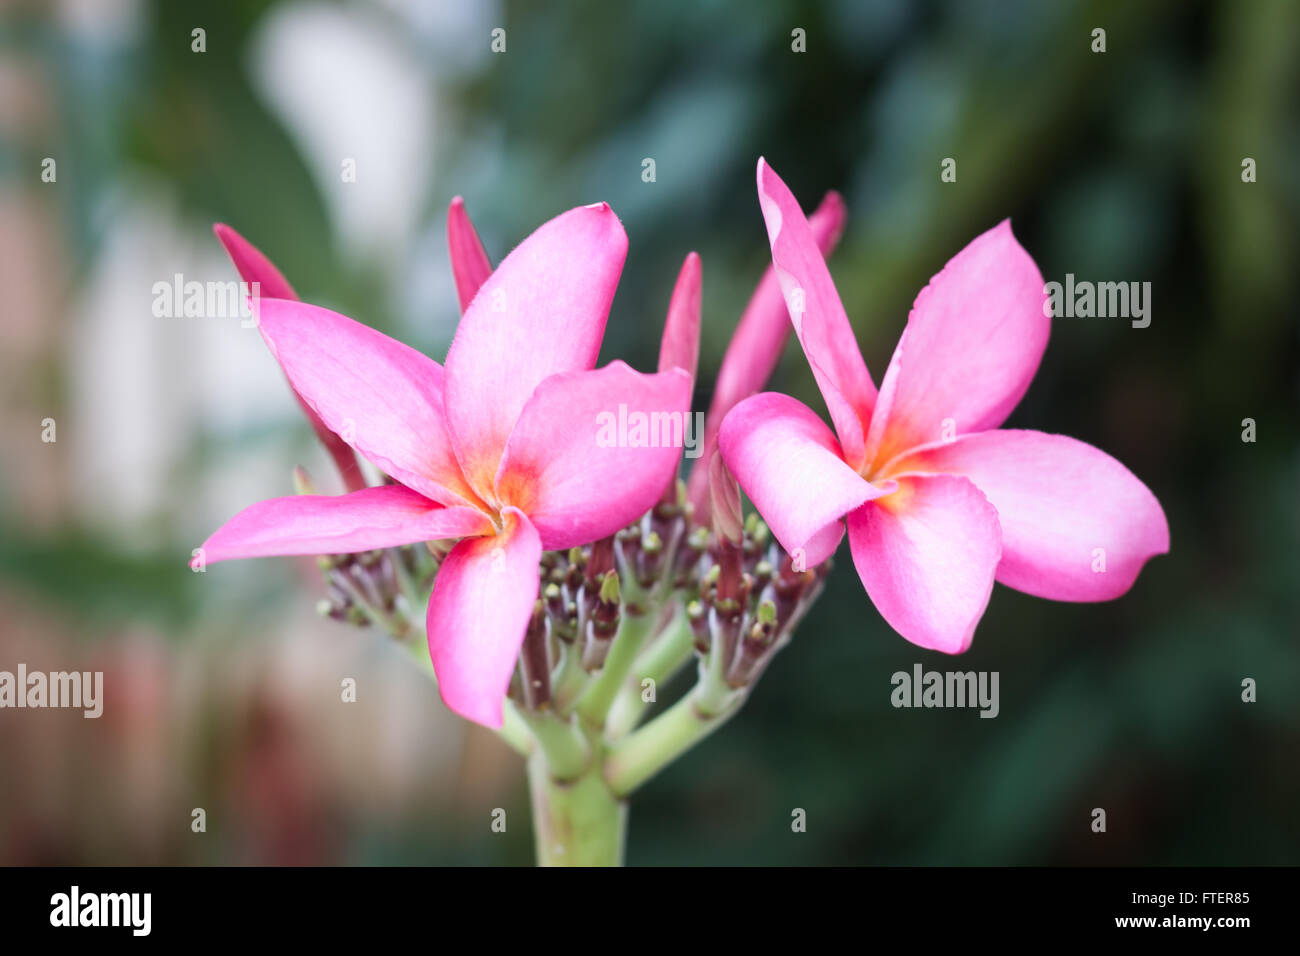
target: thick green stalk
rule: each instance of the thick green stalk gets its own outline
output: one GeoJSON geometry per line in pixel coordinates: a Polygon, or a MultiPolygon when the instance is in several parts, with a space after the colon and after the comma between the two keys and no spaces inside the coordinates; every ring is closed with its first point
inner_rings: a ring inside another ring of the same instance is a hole
{"type": "Polygon", "coordinates": [[[644,698],[643,682],[648,679],[654,682],[655,694],[690,659],[694,649],[694,640],[684,609],[679,606],[665,629],[637,659],[629,676],[615,700],[606,723],[609,739],[617,739],[632,731],[644,716],[649,704],[644,698]]]}
{"type": "Polygon", "coordinates": [[[591,746],[574,719],[560,716],[549,710],[536,713],[526,711],[516,711],[537,745],[538,755],[545,763],[550,776],[561,781],[575,780],[584,774],[593,763],[591,746]]]}
{"type": "Polygon", "coordinates": [[[614,793],[625,798],[639,786],[718,728],[740,709],[748,692],[730,688],[723,677],[722,661],[716,651],[700,664],[699,681],[686,696],[646,725],[610,745],[604,764],[604,775],[614,793]]]}
{"type": "Polygon", "coordinates": [[[562,661],[553,682],[553,698],[552,703],[557,712],[564,714],[569,713],[587,685],[589,677],[581,665],[581,644],[576,640],[562,644],[562,661]]]}
{"type": "Polygon", "coordinates": [[[627,804],[613,793],[600,772],[599,762],[594,762],[583,775],[574,780],[560,781],[553,776],[543,755],[539,751],[527,763],[532,807],[537,863],[546,866],[622,866],[626,834],[627,804]]]}
{"type": "Polygon", "coordinates": [[[658,606],[653,606],[640,614],[634,615],[625,611],[618,632],[611,645],[605,662],[600,672],[590,683],[577,704],[577,711],[587,723],[593,726],[603,726],[613,700],[634,663],[657,618],[658,606]]]}

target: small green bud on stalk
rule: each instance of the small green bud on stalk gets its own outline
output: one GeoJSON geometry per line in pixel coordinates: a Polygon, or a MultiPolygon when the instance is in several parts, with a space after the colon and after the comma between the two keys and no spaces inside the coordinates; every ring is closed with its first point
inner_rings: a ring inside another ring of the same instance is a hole
{"type": "Polygon", "coordinates": [[[711,606],[715,603],[717,596],[717,588],[721,573],[721,567],[715,563],[709,567],[701,580],[700,589],[701,600],[707,605],[711,606]]]}
{"type": "Polygon", "coordinates": [[[689,602],[686,610],[688,622],[693,636],[696,650],[703,654],[707,654],[711,643],[711,634],[709,626],[708,609],[698,600],[689,602]]]}
{"type": "Polygon", "coordinates": [[[610,571],[605,576],[600,587],[599,599],[602,606],[616,606],[621,600],[619,575],[614,571],[610,571]]]}

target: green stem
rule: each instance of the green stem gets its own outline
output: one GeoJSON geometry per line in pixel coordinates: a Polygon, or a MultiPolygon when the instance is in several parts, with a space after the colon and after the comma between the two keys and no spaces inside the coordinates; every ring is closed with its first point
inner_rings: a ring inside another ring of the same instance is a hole
{"type": "Polygon", "coordinates": [[[652,606],[639,615],[630,614],[625,610],[619,629],[610,648],[604,665],[599,673],[590,683],[577,704],[577,711],[588,724],[598,727],[603,726],[611,704],[632,666],[657,617],[657,606],[652,606]]]}
{"type": "Polygon", "coordinates": [[[611,745],[604,762],[604,775],[613,791],[624,799],[643,783],[721,726],[740,709],[748,692],[744,689],[735,690],[726,685],[720,651],[715,643],[715,650],[700,665],[698,682],[686,696],[646,725],[611,745]]]}
{"type": "Polygon", "coordinates": [[[679,606],[662,634],[647,647],[634,664],[630,678],[624,684],[610,711],[607,721],[608,736],[612,739],[620,738],[633,730],[642,719],[650,703],[644,699],[643,683],[647,680],[653,681],[656,695],[660,689],[690,658],[694,649],[694,640],[684,609],[679,606]]]}
{"type": "Polygon", "coordinates": [[[562,781],[569,781],[578,778],[592,765],[591,750],[587,740],[577,725],[576,721],[556,715],[553,711],[534,712],[515,710],[518,716],[537,742],[541,759],[545,762],[550,776],[562,781]]]}
{"type": "Polygon", "coordinates": [[[515,704],[512,700],[507,699],[503,706],[503,726],[496,731],[503,741],[520,755],[528,758],[534,749],[534,739],[515,704]]]}
{"type": "Polygon", "coordinates": [[[617,866],[622,864],[626,832],[627,804],[612,792],[599,771],[599,763],[593,763],[584,774],[574,780],[560,781],[553,776],[543,755],[537,752],[527,763],[533,818],[537,863],[546,866],[617,866]]]}
{"type": "Polygon", "coordinates": [[[554,681],[552,704],[557,712],[564,714],[571,712],[575,702],[587,685],[588,675],[581,665],[581,644],[579,639],[569,642],[562,642],[562,661],[554,681]]]}

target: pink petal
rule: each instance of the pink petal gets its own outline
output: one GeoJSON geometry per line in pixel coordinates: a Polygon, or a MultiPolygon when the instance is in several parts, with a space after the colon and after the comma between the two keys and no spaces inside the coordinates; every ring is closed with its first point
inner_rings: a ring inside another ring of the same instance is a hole
{"type": "Polygon", "coordinates": [[[1120,462],[1096,448],[1072,438],[1031,431],[999,430],[965,436],[907,457],[898,464],[901,469],[961,474],[976,484],[997,510],[1002,529],[1003,553],[996,577],[1001,583],[1033,595],[1056,600],[1097,601],[1113,599],[1128,591],[1147,559],[1169,550],[1169,528],[1161,506],[1151,491],[1120,462]]]}
{"type": "MultiPolygon", "coordinates": [[[[755,393],[765,385],[776,366],[791,328],[788,310],[773,267],[768,265],[740,319],[722,360],[706,421],[703,449],[713,449],[723,417],[740,401],[755,393]]],[[[817,209],[807,221],[822,254],[827,257],[839,241],[847,215],[842,199],[837,192],[828,192],[817,209]]],[[[688,496],[695,508],[695,520],[706,527],[709,522],[709,490],[708,469],[698,466],[692,469],[688,482],[688,496]]]]}
{"type": "Polygon", "coordinates": [[[481,511],[465,507],[446,508],[402,485],[382,485],[338,496],[298,495],[265,500],[246,508],[219,528],[202,546],[202,559],[208,564],[232,559],[273,556],[351,553],[418,542],[492,533],[492,525],[481,511]]]}
{"type": "Polygon", "coordinates": [[[287,280],[265,255],[232,228],[222,222],[213,225],[213,232],[221,243],[242,279],[248,284],[259,283],[259,296],[266,298],[280,298],[298,300],[297,295],[287,280]]]}
{"type": "Polygon", "coordinates": [[[872,485],[844,463],[836,437],[816,414],[790,396],[763,392],[741,402],[727,416],[720,431],[719,446],[723,459],[783,547],[793,556],[802,551],[805,568],[819,564],[833,553],[843,535],[842,516],[879,496],[893,492],[893,482],[872,485]]]}
{"type": "Polygon", "coordinates": [[[868,436],[868,458],[878,465],[916,445],[932,443],[953,435],[978,432],[998,427],[1024,395],[1037,369],[1050,333],[1050,320],[1044,313],[1044,281],[1036,265],[1012,234],[1009,219],[968,243],[918,295],[883,382],[879,405],[868,436]],[[945,435],[945,420],[950,420],[949,433],[945,435]]]}
{"type": "Polygon", "coordinates": [[[539,384],[510,437],[496,483],[496,499],[503,504],[516,506],[527,514],[547,550],[564,549],[606,537],[640,517],[655,503],[674,473],[681,456],[691,390],[689,376],[679,368],[649,376],[635,371],[619,360],[598,370],[557,374],[539,384]],[[657,427],[636,431],[638,415],[657,427]]]}
{"type": "Polygon", "coordinates": [[[691,251],[685,259],[674,288],[668,309],[659,357],[658,372],[665,372],[675,367],[680,368],[687,372],[693,384],[696,375],[700,343],[701,301],[701,262],[697,253],[691,251]]]}
{"type": "Polygon", "coordinates": [[[463,199],[458,196],[452,199],[448,215],[447,230],[449,254],[462,314],[467,310],[476,293],[492,272],[490,261],[472,224],[465,209],[463,199]]]}
{"type": "Polygon", "coordinates": [[[862,463],[866,429],[877,394],[823,256],[802,211],[791,192],[761,157],[757,173],[759,198],[771,244],[773,263],[797,334],[828,407],[847,462],[856,469],[862,463]]]}
{"type": "Polygon", "coordinates": [[[462,476],[447,431],[443,409],[443,370],[438,364],[405,345],[337,313],[304,303],[274,299],[261,302],[259,328],[295,388],[330,428],[391,477],[445,505],[481,504],[462,476]]]}
{"type": "MultiPolygon", "coordinates": [[[[231,227],[218,222],[212,229],[246,284],[258,283],[257,299],[272,298],[299,299],[288,282],[269,259],[231,227]]],[[[290,387],[317,436],[333,459],[347,488],[354,491],[364,487],[366,482],[352,449],[337,435],[329,429],[298,392],[290,387]]]]}
{"type": "Polygon", "coordinates": [[[744,532],[744,519],[738,481],[727,467],[721,454],[715,451],[710,457],[708,467],[710,494],[710,511],[713,529],[719,540],[724,539],[735,545],[742,544],[744,532]]]}
{"type": "Polygon", "coordinates": [[[541,380],[560,372],[592,370],[599,352],[607,316],[626,255],[627,237],[609,205],[602,203],[573,209],[545,223],[513,250],[485,282],[465,313],[447,357],[446,404],[450,429],[464,473],[481,495],[490,493],[505,445],[519,415],[541,380]]]}
{"type": "Polygon", "coordinates": [[[523,514],[516,509],[506,509],[505,528],[501,534],[464,540],[451,551],[438,570],[427,616],[428,645],[443,700],[451,710],[482,725],[499,729],[503,718],[503,703],[538,593],[541,544],[537,531],[523,514]]]}
{"type": "Polygon", "coordinates": [[[953,475],[899,475],[896,494],[867,504],[848,515],[848,531],[854,564],[870,598],[886,621],[907,640],[921,647],[959,654],[969,648],[975,627],[987,606],[1001,549],[997,512],[970,480],[953,475]]]}

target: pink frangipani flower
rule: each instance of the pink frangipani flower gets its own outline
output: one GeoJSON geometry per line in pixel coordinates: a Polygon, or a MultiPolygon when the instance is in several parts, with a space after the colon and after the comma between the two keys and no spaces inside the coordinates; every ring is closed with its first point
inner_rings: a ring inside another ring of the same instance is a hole
{"type": "Polygon", "coordinates": [[[1151,491],[1119,462],[1088,444],[1063,436],[1023,430],[997,430],[1030,386],[1050,332],[1042,275],[1005,220],[960,251],[918,296],[878,393],[866,367],[841,302],[805,216],[782,180],[760,158],[757,187],[777,273],[795,330],[830,412],[834,432],[811,410],[788,396],[765,392],[743,401],[724,419],[719,438],[720,454],[783,546],[811,567],[830,556],[843,536],[845,516],[853,562],[870,598],[891,627],[916,645],[951,653],[966,651],[996,581],[1033,595],[1063,601],[1102,601],[1125,594],[1148,558],[1168,551],[1169,533],[1164,513],[1151,491]]]}
{"type": "Polygon", "coordinates": [[[464,314],[443,366],[391,338],[332,311],[289,299],[262,299],[259,328],[295,390],[326,426],[397,483],[335,496],[299,495],[260,502],[237,515],[205,541],[202,557],[208,562],[256,556],[355,552],[439,539],[460,539],[439,567],[427,613],[428,644],[443,700],[457,713],[489,727],[501,726],[503,700],[538,592],[538,561],[543,550],[561,550],[611,535],[650,509],[671,477],[681,450],[669,447],[599,447],[597,416],[625,405],[632,412],[685,412],[690,399],[690,374],[679,367],[644,375],[619,362],[594,368],[626,252],[627,236],[607,203],[573,209],[540,226],[493,271],[459,203],[453,203],[449,231],[452,260],[464,314]]]}

